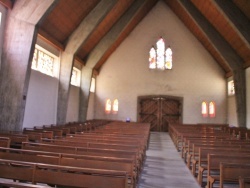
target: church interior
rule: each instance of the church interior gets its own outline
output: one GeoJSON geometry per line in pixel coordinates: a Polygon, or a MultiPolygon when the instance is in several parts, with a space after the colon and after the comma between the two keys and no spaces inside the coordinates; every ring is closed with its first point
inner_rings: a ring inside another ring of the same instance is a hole
{"type": "Polygon", "coordinates": [[[42,187],[139,188],[225,187],[250,188],[250,129],[250,0],[0,0],[0,187],[42,187]]]}

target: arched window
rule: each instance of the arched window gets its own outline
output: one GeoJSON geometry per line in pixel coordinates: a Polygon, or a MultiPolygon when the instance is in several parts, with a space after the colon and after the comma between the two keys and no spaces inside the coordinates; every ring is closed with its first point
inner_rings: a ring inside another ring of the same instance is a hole
{"type": "Polygon", "coordinates": [[[156,46],[156,50],[154,46],[150,49],[149,54],[149,68],[152,69],[159,69],[161,70],[172,69],[172,51],[170,47],[169,46],[166,50],[165,46],[165,42],[163,38],[162,37],[157,41],[156,46]]]}
{"type": "Polygon", "coordinates": [[[113,103],[113,114],[117,114],[118,112],[118,106],[119,104],[118,99],[115,99],[113,103]]]}
{"type": "Polygon", "coordinates": [[[111,111],[111,100],[109,99],[106,100],[105,109],[105,113],[109,114],[111,111]]]}
{"type": "Polygon", "coordinates": [[[209,105],[209,116],[211,117],[215,117],[215,102],[210,102],[209,105]]]}
{"type": "Polygon", "coordinates": [[[201,112],[203,117],[207,117],[208,115],[208,106],[207,102],[203,101],[202,104],[201,108],[201,112]]]}
{"type": "Polygon", "coordinates": [[[156,67],[156,51],[154,47],[152,47],[149,53],[149,68],[151,69],[155,69],[156,67]]]}

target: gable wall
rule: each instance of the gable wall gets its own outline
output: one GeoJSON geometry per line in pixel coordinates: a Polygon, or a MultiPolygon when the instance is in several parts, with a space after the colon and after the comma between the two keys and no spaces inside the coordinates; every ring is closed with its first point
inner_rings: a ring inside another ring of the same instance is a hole
{"type": "Polygon", "coordinates": [[[183,123],[199,123],[203,122],[208,123],[226,123],[226,81],[222,70],[204,48],[175,15],[164,3],[160,1],[127,38],[110,57],[102,68],[99,76],[97,77],[95,105],[95,118],[100,118],[124,120],[129,116],[133,122],[137,120],[137,97],[144,95],[167,95],[184,97],[183,118],[183,123]],[[167,46],[170,45],[173,51],[173,60],[174,62],[173,69],[169,71],[153,71],[148,69],[148,53],[152,45],[154,45],[160,36],[164,38],[167,46]],[[215,118],[211,119],[202,117],[200,113],[201,103],[203,100],[216,102],[217,114],[215,118]],[[104,109],[105,101],[108,97],[113,101],[116,97],[119,101],[119,110],[118,114],[105,114],[104,109]]]}

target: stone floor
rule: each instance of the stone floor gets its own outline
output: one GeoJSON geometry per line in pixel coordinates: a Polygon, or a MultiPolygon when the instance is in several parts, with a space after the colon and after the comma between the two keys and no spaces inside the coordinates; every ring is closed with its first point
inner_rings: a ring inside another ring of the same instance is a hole
{"type": "Polygon", "coordinates": [[[141,188],[200,188],[196,180],[191,173],[182,159],[180,155],[177,151],[168,133],[155,132],[151,132],[150,137],[150,142],[148,150],[146,154],[147,156],[141,176],[139,182],[138,187],[141,188]]]}

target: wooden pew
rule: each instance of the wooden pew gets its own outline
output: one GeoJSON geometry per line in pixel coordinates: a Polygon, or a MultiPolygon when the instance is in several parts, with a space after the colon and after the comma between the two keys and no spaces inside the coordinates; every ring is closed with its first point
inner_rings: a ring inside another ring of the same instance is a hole
{"type": "Polygon", "coordinates": [[[241,177],[240,175],[239,180],[239,185],[240,187],[238,188],[250,188],[250,177],[249,176],[247,177],[241,177]]]}
{"type": "Polygon", "coordinates": [[[7,187],[10,188],[48,188],[51,186],[41,185],[37,185],[29,183],[25,183],[13,181],[14,180],[4,179],[0,179],[0,187],[7,188],[7,187]]]}
{"type": "Polygon", "coordinates": [[[88,148],[80,147],[64,146],[45,144],[35,143],[23,142],[22,149],[28,150],[43,151],[52,152],[63,153],[81,155],[89,155],[96,156],[109,157],[128,158],[135,158],[136,162],[136,167],[139,173],[140,173],[143,164],[141,156],[139,155],[137,151],[118,150],[110,149],[102,149],[88,148]]]}
{"type": "Polygon", "coordinates": [[[246,149],[236,148],[219,148],[221,149],[211,147],[205,148],[199,148],[198,166],[198,174],[197,179],[200,185],[202,185],[203,177],[204,172],[207,171],[208,167],[208,160],[207,158],[208,154],[212,154],[227,155],[229,156],[235,153],[238,155],[245,156],[249,156],[250,154],[250,150],[246,149]]]}
{"type": "Polygon", "coordinates": [[[138,150],[142,155],[143,158],[146,154],[146,149],[145,145],[140,145],[140,143],[136,142],[128,142],[109,140],[110,139],[103,140],[99,140],[88,138],[90,139],[73,139],[75,140],[69,139],[46,139],[42,141],[42,143],[49,144],[59,145],[70,146],[80,147],[95,148],[111,149],[130,150],[138,150]]]}
{"type": "Polygon", "coordinates": [[[250,171],[250,163],[246,164],[242,164],[228,163],[220,163],[220,188],[223,188],[225,183],[228,182],[240,183],[239,182],[239,178],[242,177],[249,177],[250,171]]]}
{"type": "Polygon", "coordinates": [[[229,144],[221,143],[218,143],[214,144],[191,144],[193,145],[192,149],[193,148],[191,152],[188,152],[187,156],[187,165],[190,169],[190,166],[193,174],[194,176],[197,168],[196,166],[198,161],[197,159],[199,155],[199,148],[202,147],[206,148],[207,147],[213,147],[218,149],[228,147],[233,148],[250,149],[250,144],[248,143],[244,144],[240,143],[229,144]]]}
{"type": "MultiPolygon", "coordinates": [[[[240,165],[241,166],[240,164],[250,164],[250,159],[250,155],[244,156],[240,155],[230,155],[212,154],[208,154],[208,161],[207,180],[207,185],[209,188],[213,188],[213,185],[214,183],[219,181],[219,185],[223,185],[223,181],[229,180],[231,175],[230,173],[235,173],[235,176],[238,172],[238,170],[230,171],[229,168],[225,167],[226,171],[224,171],[224,166],[222,169],[220,165],[220,164],[225,163],[235,163],[240,165]],[[227,171],[228,169],[228,173],[227,171]]],[[[248,173],[250,173],[250,165],[248,167],[248,173]]],[[[237,183],[238,181],[239,175],[237,178],[237,183]]],[[[234,179],[231,180],[235,181],[234,179]]],[[[244,174],[241,175],[244,176],[244,174]]]]}
{"type": "Polygon", "coordinates": [[[24,128],[23,131],[24,134],[40,133],[42,134],[42,138],[52,139],[54,138],[54,134],[53,131],[49,131],[37,129],[28,128],[24,128]]]}
{"type": "Polygon", "coordinates": [[[116,170],[122,171],[126,171],[131,185],[134,185],[137,181],[139,175],[136,168],[136,162],[134,158],[123,158],[105,157],[86,155],[78,155],[58,153],[51,152],[31,151],[27,150],[15,149],[0,148],[0,159],[11,160],[39,163],[67,166],[79,167],[95,169],[116,170]]]}
{"type": "Polygon", "coordinates": [[[0,165],[1,169],[0,173],[0,177],[9,179],[26,181],[30,182],[34,184],[39,183],[51,184],[59,186],[79,187],[100,188],[126,188],[130,187],[128,182],[128,178],[126,172],[122,171],[106,170],[95,169],[83,168],[55,165],[42,164],[36,163],[15,161],[11,160],[4,160],[0,159],[0,165]]]}
{"type": "Polygon", "coordinates": [[[10,138],[6,137],[0,137],[0,147],[4,147],[9,148],[10,146],[10,138]]]}
{"type": "Polygon", "coordinates": [[[6,133],[0,132],[0,137],[6,137],[10,139],[10,147],[15,148],[21,148],[22,142],[28,142],[28,135],[23,135],[10,133],[4,132],[6,133]]]}

